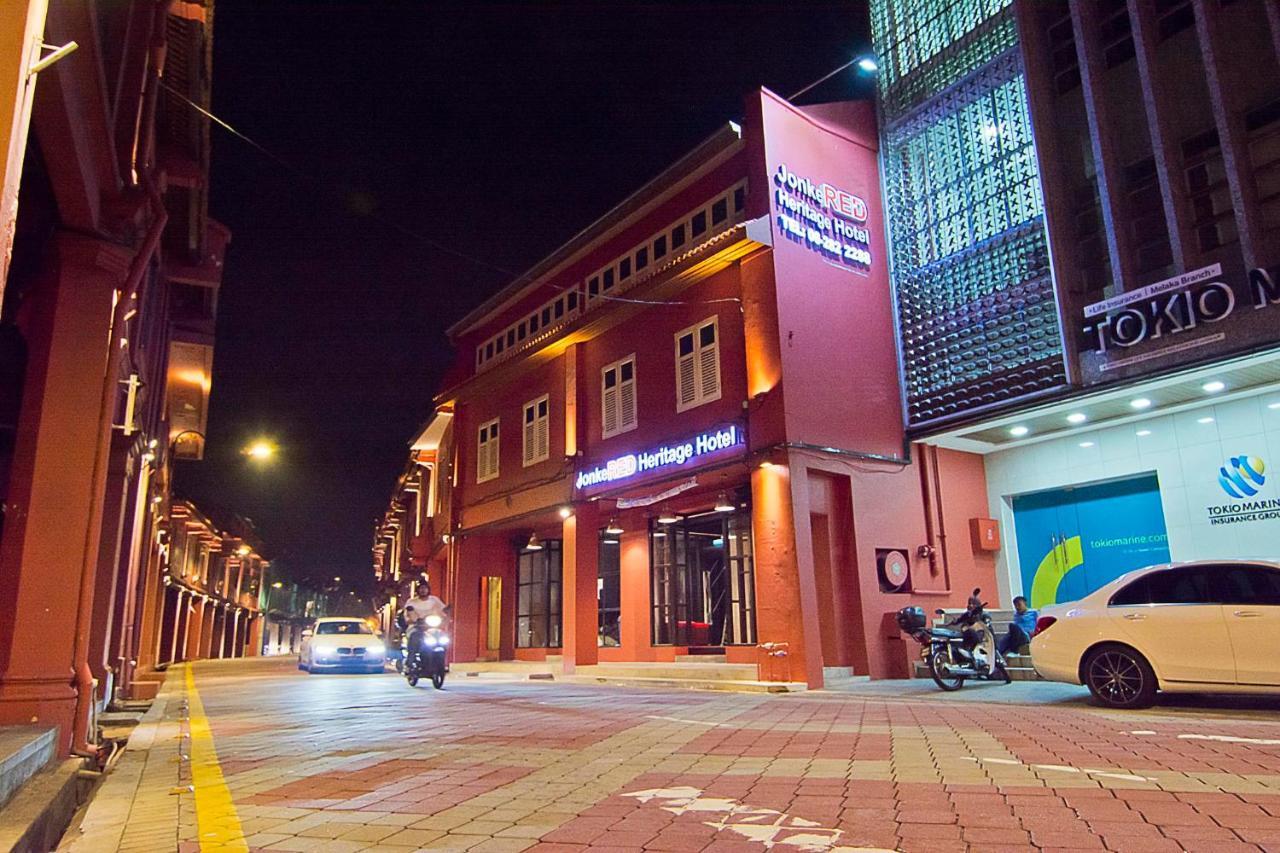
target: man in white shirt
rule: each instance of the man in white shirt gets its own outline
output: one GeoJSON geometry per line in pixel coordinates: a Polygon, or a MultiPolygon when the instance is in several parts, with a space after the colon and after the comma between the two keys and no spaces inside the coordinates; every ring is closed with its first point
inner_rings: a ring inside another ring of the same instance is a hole
{"type": "Polygon", "coordinates": [[[430,585],[425,576],[417,583],[413,596],[407,600],[403,609],[404,622],[407,628],[431,615],[438,615],[442,620],[447,618],[449,607],[438,597],[432,594],[430,585]]]}

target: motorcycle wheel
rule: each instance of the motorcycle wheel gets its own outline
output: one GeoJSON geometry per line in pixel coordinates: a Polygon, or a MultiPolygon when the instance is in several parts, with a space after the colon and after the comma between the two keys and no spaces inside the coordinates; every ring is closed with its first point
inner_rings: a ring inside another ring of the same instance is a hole
{"type": "Polygon", "coordinates": [[[395,662],[395,668],[398,673],[403,673],[404,667],[404,663],[402,658],[397,658],[395,662]]]}
{"type": "Polygon", "coordinates": [[[443,673],[439,673],[431,676],[432,685],[435,689],[439,690],[443,688],[445,677],[443,673]]]}
{"type": "Polygon", "coordinates": [[[410,675],[405,677],[410,687],[416,687],[419,679],[417,675],[410,675]]]}
{"type": "Polygon", "coordinates": [[[943,675],[947,661],[947,657],[945,651],[938,651],[931,654],[929,658],[929,668],[931,676],[940,689],[950,692],[958,690],[963,686],[965,680],[963,676],[954,676],[948,677],[943,675]]]}
{"type": "Polygon", "coordinates": [[[1012,682],[1012,678],[1007,668],[1004,664],[997,664],[997,675],[1002,679],[1004,684],[1009,684],[1012,682]]]}

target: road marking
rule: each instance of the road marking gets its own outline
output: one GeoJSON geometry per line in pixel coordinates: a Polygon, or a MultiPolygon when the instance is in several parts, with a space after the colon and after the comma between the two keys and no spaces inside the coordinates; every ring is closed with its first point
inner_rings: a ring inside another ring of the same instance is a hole
{"type": "Polygon", "coordinates": [[[1130,781],[1157,781],[1148,777],[1105,770],[1071,767],[1073,766],[1046,764],[1024,764],[1020,761],[1004,758],[963,756],[964,760],[980,763],[1025,766],[1038,770],[1053,772],[1082,773],[1088,775],[1130,781]]]}
{"type": "Polygon", "coordinates": [[[210,726],[197,690],[192,665],[187,665],[185,672],[185,682],[188,698],[188,725],[190,733],[190,767],[196,810],[198,841],[202,850],[248,851],[248,846],[235,806],[218,761],[210,726]]]}
{"type": "Polygon", "coordinates": [[[844,830],[820,827],[816,822],[768,808],[750,806],[729,798],[704,797],[701,789],[686,787],[650,789],[622,794],[644,803],[656,800],[662,809],[677,816],[689,813],[705,814],[714,818],[701,822],[719,831],[728,830],[748,840],[762,844],[767,849],[784,845],[812,853],[890,853],[883,848],[853,847],[838,844],[844,830]]]}
{"type": "Polygon", "coordinates": [[[646,715],[647,719],[659,720],[694,725],[698,725],[710,727],[720,727],[737,728],[739,727],[719,723],[662,716],[646,715]]]}
{"type": "MultiPolygon", "coordinates": [[[[1222,735],[1213,735],[1189,733],[1175,735],[1179,740],[1199,740],[1216,742],[1271,746],[1280,745],[1280,739],[1269,739],[1222,735]]],[[[1154,731],[1139,730],[1126,733],[1133,735],[1157,735],[1154,731]]]]}
{"type": "Polygon", "coordinates": [[[1280,745],[1280,739],[1264,739],[1219,735],[1185,734],[1179,734],[1177,737],[1182,740],[1200,740],[1257,745],[1280,745]]]}

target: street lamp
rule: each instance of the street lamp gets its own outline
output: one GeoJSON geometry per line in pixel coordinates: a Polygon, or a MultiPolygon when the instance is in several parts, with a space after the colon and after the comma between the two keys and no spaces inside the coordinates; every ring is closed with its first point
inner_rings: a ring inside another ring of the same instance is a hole
{"type": "Polygon", "coordinates": [[[264,462],[273,458],[277,451],[276,446],[271,442],[265,439],[257,439],[243,449],[243,453],[250,458],[256,461],[264,462]]]}

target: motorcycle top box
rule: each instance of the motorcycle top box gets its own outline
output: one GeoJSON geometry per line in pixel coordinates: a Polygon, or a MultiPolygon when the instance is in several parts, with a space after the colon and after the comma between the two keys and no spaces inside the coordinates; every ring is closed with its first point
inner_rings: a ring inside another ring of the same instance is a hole
{"type": "Polygon", "coordinates": [[[907,606],[898,611],[896,615],[897,624],[902,632],[911,634],[924,629],[926,625],[926,617],[923,608],[919,606],[907,606]]]}

